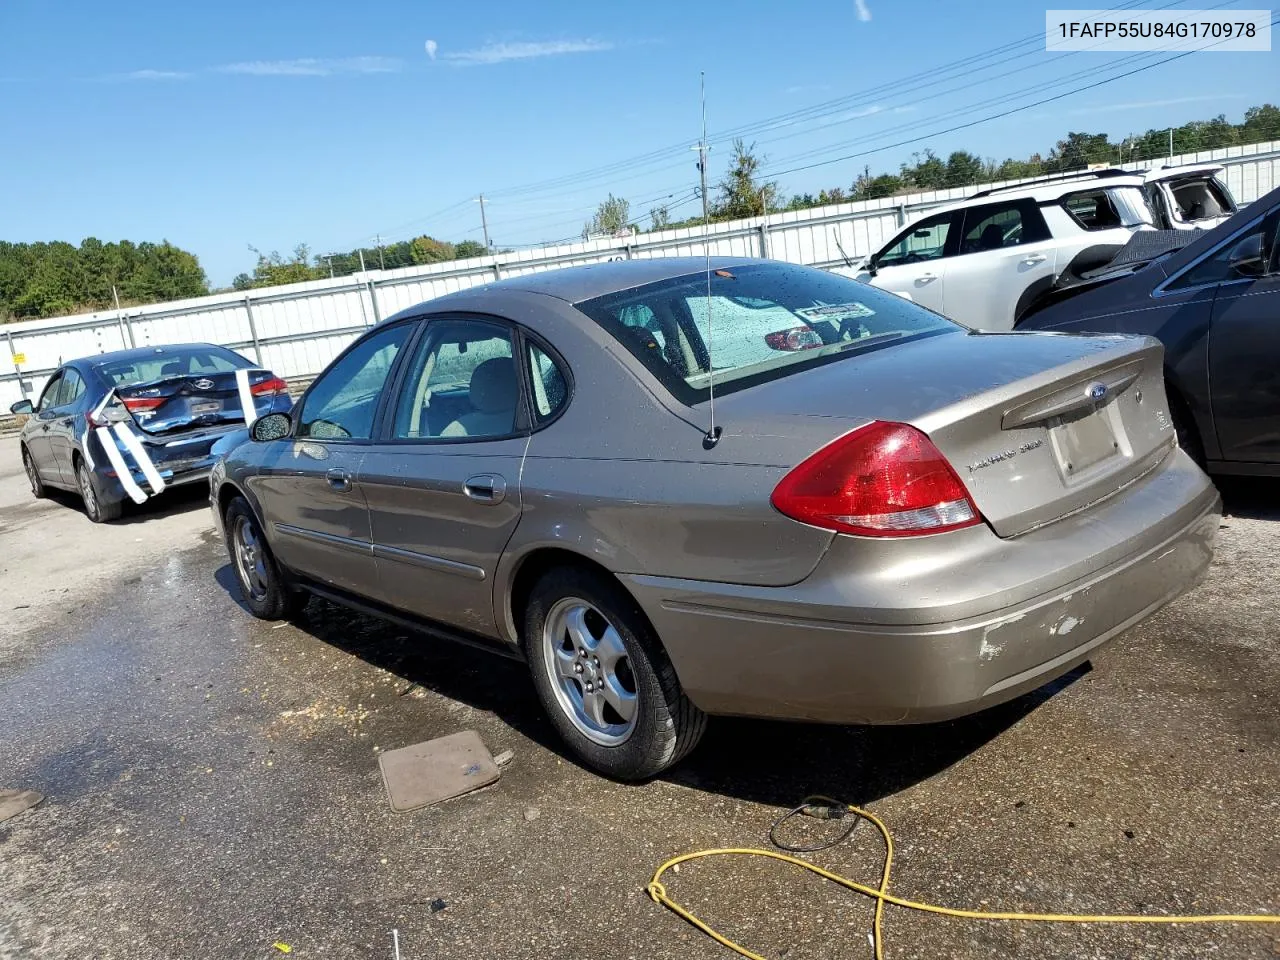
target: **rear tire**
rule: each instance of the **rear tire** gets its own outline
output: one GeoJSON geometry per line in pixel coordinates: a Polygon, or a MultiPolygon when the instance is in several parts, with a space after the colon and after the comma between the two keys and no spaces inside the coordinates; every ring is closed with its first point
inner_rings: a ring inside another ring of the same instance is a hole
{"type": "Polygon", "coordinates": [[[679,762],[696,746],[706,728],[706,716],[684,695],[671,663],[643,612],[621,586],[601,573],[567,566],[545,574],[532,588],[524,617],[524,646],[538,696],[560,736],[587,765],[618,780],[635,781],[650,778],[679,762]]]}
{"type": "Polygon", "coordinates": [[[247,501],[238,495],[228,505],[225,515],[226,542],[231,562],[246,605],[255,617],[265,620],[287,620],[297,614],[305,602],[305,597],[294,590],[284,577],[264,537],[259,523],[247,501]]]}
{"type": "Polygon", "coordinates": [[[77,459],[75,463],[75,472],[79,491],[83,501],[85,514],[92,523],[104,523],[116,520],[121,516],[123,507],[120,501],[110,502],[103,501],[93,472],[88,469],[83,460],[77,459]]]}
{"type": "Polygon", "coordinates": [[[33,497],[37,499],[45,499],[48,494],[45,486],[27,448],[23,446],[21,451],[24,469],[27,475],[33,497]]]}

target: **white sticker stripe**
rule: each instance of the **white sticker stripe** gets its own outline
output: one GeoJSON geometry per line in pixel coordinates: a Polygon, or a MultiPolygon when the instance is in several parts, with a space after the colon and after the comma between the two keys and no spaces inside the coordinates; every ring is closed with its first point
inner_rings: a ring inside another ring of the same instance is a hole
{"type": "Polygon", "coordinates": [[[257,417],[256,408],[253,395],[250,390],[248,379],[250,370],[244,369],[236,369],[235,374],[238,391],[246,426],[251,428],[257,417]]]}
{"type": "Polygon", "coordinates": [[[138,464],[151,487],[154,495],[160,493],[165,487],[165,483],[137,436],[123,423],[115,423],[114,428],[115,432],[138,464]]]}
{"type": "Polygon", "coordinates": [[[127,495],[137,504],[142,504],[147,500],[147,496],[132,478],[131,473],[124,460],[109,429],[105,427],[98,427],[96,432],[107,456],[119,479],[127,495]]]}
{"type": "Polygon", "coordinates": [[[84,458],[88,468],[91,472],[95,467],[95,462],[91,450],[91,440],[100,415],[114,395],[114,390],[109,390],[100,402],[88,416],[88,425],[82,445],[84,458]]]}

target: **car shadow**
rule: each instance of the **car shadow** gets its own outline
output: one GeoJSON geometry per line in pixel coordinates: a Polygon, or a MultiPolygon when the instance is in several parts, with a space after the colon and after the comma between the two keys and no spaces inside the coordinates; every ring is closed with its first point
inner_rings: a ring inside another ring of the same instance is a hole
{"type": "Polygon", "coordinates": [[[1215,482],[1223,498],[1225,517],[1266,520],[1280,520],[1280,498],[1276,497],[1280,489],[1280,481],[1274,478],[1235,476],[1215,477],[1215,482]]]}
{"type": "MultiPolygon", "coordinates": [[[[947,769],[999,735],[1057,693],[1087,674],[1091,668],[1087,663],[1050,684],[1010,702],[956,721],[918,726],[862,727],[717,717],[710,722],[702,744],[685,761],[661,777],[667,782],[702,791],[780,807],[793,806],[808,793],[822,793],[861,805],[902,790],[947,769]]],[[[314,597],[293,624],[318,640],[401,678],[408,688],[413,685],[494,715],[524,736],[572,763],[578,762],[562,743],[542,710],[523,664],[482,650],[413,633],[406,628],[314,597]]],[[[216,581],[243,607],[234,570],[226,563],[215,574],[216,581]]]]}
{"type": "MultiPolygon", "coordinates": [[[[184,514],[196,509],[207,509],[209,502],[207,484],[193,483],[167,489],[159,496],[149,498],[142,504],[135,504],[131,501],[125,503],[121,516],[110,523],[114,525],[129,525],[149,522],[169,516],[184,514]]],[[[50,501],[71,510],[83,513],[83,502],[78,494],[54,488],[47,488],[46,493],[50,501]]]]}

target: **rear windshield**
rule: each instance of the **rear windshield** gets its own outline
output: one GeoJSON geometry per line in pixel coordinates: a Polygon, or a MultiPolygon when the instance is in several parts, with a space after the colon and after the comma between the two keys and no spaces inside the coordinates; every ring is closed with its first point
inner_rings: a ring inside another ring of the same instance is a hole
{"type": "Polygon", "coordinates": [[[118,386],[128,385],[184,375],[218,373],[250,368],[254,365],[243,357],[223,348],[210,345],[196,347],[158,348],[155,353],[140,357],[104,361],[94,366],[108,380],[118,386]]]}
{"type": "Polygon", "coordinates": [[[673,278],[578,303],[577,308],[608,331],[634,355],[680,400],[688,405],[708,398],[713,363],[715,391],[729,392],[850,355],[923,337],[962,329],[957,324],[901,298],[858,281],[819,270],[789,264],[771,263],[734,266],[673,278]]]}

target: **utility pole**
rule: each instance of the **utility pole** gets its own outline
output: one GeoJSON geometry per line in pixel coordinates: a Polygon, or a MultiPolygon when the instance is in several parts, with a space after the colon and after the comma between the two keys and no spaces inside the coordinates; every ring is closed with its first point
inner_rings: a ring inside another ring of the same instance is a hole
{"type": "Polygon", "coordinates": [[[362,273],[366,272],[366,268],[365,263],[363,252],[363,248],[360,248],[358,251],[360,263],[360,269],[362,273]]]}
{"type": "Polygon", "coordinates": [[[1173,155],[1174,132],[1174,128],[1171,127],[1169,130],[1169,158],[1172,159],[1173,155]]]}
{"type": "Polygon", "coordinates": [[[385,262],[382,241],[379,233],[375,238],[378,245],[380,264],[380,269],[385,270],[385,262]]]}
{"type": "Polygon", "coordinates": [[[492,250],[487,226],[487,220],[484,205],[485,201],[482,193],[478,198],[482,223],[482,227],[486,251],[492,250]]]}
{"type": "Polygon", "coordinates": [[[329,272],[330,279],[334,279],[334,272],[332,264],[332,255],[325,255],[323,258],[327,264],[329,272]]]}

